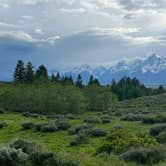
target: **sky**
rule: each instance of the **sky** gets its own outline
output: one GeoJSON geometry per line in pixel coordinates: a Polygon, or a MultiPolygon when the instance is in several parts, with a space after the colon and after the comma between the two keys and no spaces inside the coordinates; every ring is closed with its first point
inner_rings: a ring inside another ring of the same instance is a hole
{"type": "Polygon", "coordinates": [[[18,59],[24,60],[25,62],[32,61],[34,65],[45,64],[51,70],[58,68],[59,69],[69,66],[73,66],[82,64],[101,65],[110,64],[116,61],[126,58],[144,57],[154,52],[162,56],[166,56],[166,0],[0,0],[0,79],[6,79],[12,75],[12,71],[18,59]]]}

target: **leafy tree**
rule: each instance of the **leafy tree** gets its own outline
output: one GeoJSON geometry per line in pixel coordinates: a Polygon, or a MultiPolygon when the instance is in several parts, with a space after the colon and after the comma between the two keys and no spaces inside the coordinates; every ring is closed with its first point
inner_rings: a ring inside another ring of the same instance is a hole
{"type": "Polygon", "coordinates": [[[16,66],[14,74],[14,81],[16,82],[23,83],[25,80],[25,72],[24,63],[20,60],[19,60],[16,66]]]}
{"type": "Polygon", "coordinates": [[[25,81],[28,83],[32,83],[34,80],[34,73],[33,66],[31,62],[28,62],[27,67],[26,65],[25,76],[25,81]]]}
{"type": "Polygon", "coordinates": [[[83,83],[81,75],[79,74],[77,79],[76,84],[75,82],[76,87],[81,88],[83,88],[83,83]]]}

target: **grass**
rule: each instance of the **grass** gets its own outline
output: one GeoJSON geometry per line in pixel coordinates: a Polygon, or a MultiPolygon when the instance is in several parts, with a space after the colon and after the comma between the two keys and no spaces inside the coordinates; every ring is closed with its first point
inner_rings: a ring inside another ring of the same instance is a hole
{"type": "MultiPolygon", "coordinates": [[[[57,153],[63,158],[68,159],[72,159],[80,162],[80,166],[136,166],[136,163],[126,163],[118,158],[117,156],[99,155],[95,155],[97,147],[101,145],[104,141],[106,137],[96,138],[89,138],[88,143],[84,144],[74,147],[69,146],[71,141],[74,136],[69,135],[67,131],[60,131],[52,133],[46,133],[38,132],[34,129],[28,130],[22,130],[21,124],[25,122],[32,122],[36,124],[43,122],[55,123],[55,119],[47,119],[44,115],[37,118],[25,117],[18,113],[7,112],[4,114],[0,114],[0,122],[7,122],[8,126],[0,129],[0,146],[6,146],[10,143],[17,139],[23,139],[31,141],[35,141],[42,145],[45,148],[49,150],[57,153]]],[[[127,112],[131,112],[140,113],[146,116],[156,115],[166,109],[166,94],[150,97],[144,97],[133,100],[123,102],[119,102],[116,106],[116,110],[124,114],[127,112]]],[[[142,133],[149,132],[149,130],[153,125],[149,124],[145,124],[140,121],[135,122],[131,122],[125,121],[120,120],[121,116],[112,116],[113,118],[110,123],[105,124],[99,123],[89,124],[93,127],[97,127],[107,131],[109,133],[114,126],[123,126],[127,132],[135,133],[142,133]]],[[[99,119],[104,115],[98,113],[87,112],[78,116],[80,116],[80,118],[69,121],[73,128],[75,126],[84,124],[83,120],[87,117],[93,117],[99,119]]],[[[165,166],[165,163],[161,162],[161,163],[153,165],[155,166],[165,166]]]]}
{"type": "MultiPolygon", "coordinates": [[[[25,117],[18,113],[7,113],[0,115],[0,121],[4,121],[8,123],[8,126],[0,130],[0,145],[5,146],[11,142],[17,139],[23,139],[31,141],[35,141],[38,142],[47,149],[57,153],[62,157],[67,159],[71,159],[76,160],[81,162],[81,166],[112,166],[135,166],[135,164],[131,164],[127,163],[127,164],[120,160],[118,157],[98,156],[95,155],[96,149],[104,140],[104,138],[89,138],[88,144],[82,145],[75,147],[71,147],[69,146],[71,139],[72,141],[73,136],[68,135],[67,131],[61,131],[53,133],[43,133],[35,131],[34,129],[30,130],[22,130],[21,124],[25,122],[32,122],[36,123],[45,122],[53,123],[56,121],[48,119],[44,116],[37,118],[25,117]]],[[[130,132],[136,132],[134,133],[143,132],[147,132],[152,125],[145,125],[140,122],[132,122],[120,121],[119,116],[107,124],[92,124],[92,126],[101,128],[109,132],[113,127],[117,125],[121,125],[125,128],[130,132]]],[[[83,114],[80,119],[70,120],[71,125],[74,126],[80,124],[84,124],[83,119],[87,114],[83,114]]],[[[88,113],[88,117],[89,116],[93,116],[98,118],[102,116],[95,113],[88,113]]],[[[160,166],[164,166],[161,162],[160,166]]]]}

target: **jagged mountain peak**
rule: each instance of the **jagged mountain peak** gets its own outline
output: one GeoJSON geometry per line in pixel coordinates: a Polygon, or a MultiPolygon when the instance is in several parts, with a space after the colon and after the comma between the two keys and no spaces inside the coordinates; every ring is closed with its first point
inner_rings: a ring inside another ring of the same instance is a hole
{"type": "Polygon", "coordinates": [[[95,77],[99,79],[99,80],[102,84],[106,84],[110,83],[112,79],[118,80],[122,77],[124,76],[137,77],[142,82],[148,84],[156,84],[154,83],[160,84],[158,83],[166,84],[166,77],[165,79],[166,71],[166,57],[158,55],[154,53],[144,59],[138,58],[131,60],[123,60],[113,65],[107,66],[101,65],[96,67],[86,64],[78,66],[61,73],[63,75],[71,75],[76,79],[77,74],[81,74],[83,77],[84,83],[87,83],[89,78],[91,74],[95,77]]]}

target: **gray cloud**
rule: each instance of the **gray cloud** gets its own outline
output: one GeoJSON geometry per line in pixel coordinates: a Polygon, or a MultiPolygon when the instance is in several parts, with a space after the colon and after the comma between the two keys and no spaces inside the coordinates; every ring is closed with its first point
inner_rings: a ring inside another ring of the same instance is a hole
{"type": "Polygon", "coordinates": [[[1,0],[0,5],[0,58],[1,56],[0,66],[4,63],[8,63],[9,68],[12,68],[17,59],[21,58],[34,61],[36,65],[39,63],[45,63],[50,67],[80,63],[103,63],[120,59],[123,57],[143,56],[148,52],[156,52],[163,55],[165,54],[166,32],[166,0],[83,0],[1,0]],[[11,59],[8,61],[4,59],[11,59]]]}

